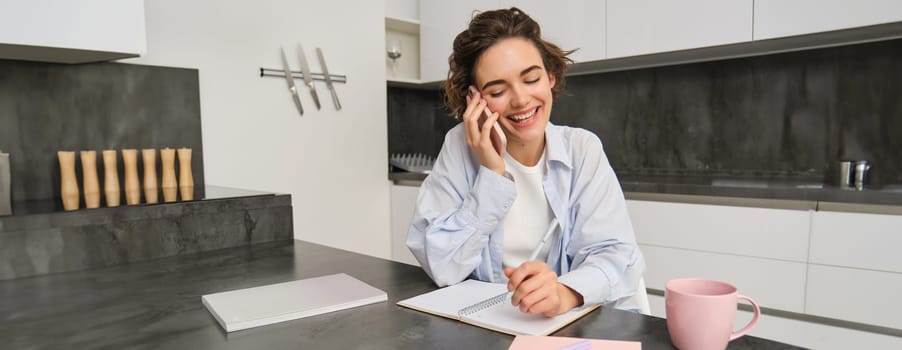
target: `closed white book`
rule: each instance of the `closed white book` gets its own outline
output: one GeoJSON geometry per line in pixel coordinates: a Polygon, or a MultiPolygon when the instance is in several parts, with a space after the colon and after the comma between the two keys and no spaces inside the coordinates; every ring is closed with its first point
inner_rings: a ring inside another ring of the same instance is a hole
{"type": "Polygon", "coordinates": [[[336,274],[288,282],[211,294],[202,296],[202,302],[227,332],[262,326],[346,309],[374,303],[387,301],[387,294],[383,291],[373,287],[346,274],[336,274]]]}

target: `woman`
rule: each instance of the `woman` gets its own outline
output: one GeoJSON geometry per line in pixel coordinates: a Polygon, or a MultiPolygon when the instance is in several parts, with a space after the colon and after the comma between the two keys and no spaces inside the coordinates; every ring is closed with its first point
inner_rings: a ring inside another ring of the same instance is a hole
{"type": "Polygon", "coordinates": [[[542,39],[538,24],[518,8],[481,12],[471,20],[469,27],[455,38],[451,55],[449,79],[445,83],[446,102],[463,121],[447,133],[444,144],[431,173],[422,184],[415,213],[408,235],[407,244],[426,272],[440,286],[455,284],[469,278],[507,284],[509,290],[514,291],[511,302],[527,313],[554,316],[587,303],[617,303],[620,308],[636,307],[626,303],[635,294],[644,269],[644,261],[636,243],[621,189],[596,136],[587,130],[552,125],[549,121],[554,97],[562,88],[568,53],[542,39]],[[557,232],[543,245],[542,239],[549,228],[557,232]],[[504,135],[493,135],[496,121],[504,135]]]}

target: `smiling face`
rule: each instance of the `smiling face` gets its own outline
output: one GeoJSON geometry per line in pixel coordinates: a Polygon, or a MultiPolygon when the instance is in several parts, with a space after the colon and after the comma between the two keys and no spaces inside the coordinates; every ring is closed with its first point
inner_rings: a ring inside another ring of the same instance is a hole
{"type": "Polygon", "coordinates": [[[514,37],[501,40],[485,50],[476,62],[474,69],[475,84],[487,102],[488,109],[499,114],[499,121],[508,139],[509,146],[515,146],[533,148],[544,145],[544,130],[550,118],[553,97],[551,91],[556,79],[546,71],[541,55],[536,47],[526,39],[514,37]]]}

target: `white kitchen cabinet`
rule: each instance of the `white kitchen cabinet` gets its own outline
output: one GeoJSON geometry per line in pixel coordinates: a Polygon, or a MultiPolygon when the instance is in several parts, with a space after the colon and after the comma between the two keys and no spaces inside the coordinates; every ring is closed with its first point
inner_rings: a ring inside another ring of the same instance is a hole
{"type": "Polygon", "coordinates": [[[499,4],[495,1],[464,0],[450,1],[420,0],[420,80],[427,82],[439,81],[447,79],[448,69],[448,58],[451,52],[454,37],[466,28],[475,11],[480,10],[494,9],[499,4]]]}
{"type": "Polygon", "coordinates": [[[808,280],[805,312],[809,314],[869,324],[893,328],[902,329],[902,301],[899,297],[899,291],[902,291],[902,274],[841,267],[810,264],[808,270],[808,280]]]}
{"type": "Polygon", "coordinates": [[[902,244],[902,215],[894,215],[829,211],[816,211],[632,200],[627,201],[637,240],[646,259],[647,267],[645,278],[649,288],[663,290],[667,281],[674,278],[691,277],[712,278],[729,282],[737,286],[740,292],[755,298],[763,307],[885,327],[902,329],[902,301],[897,298],[898,291],[902,289],[902,262],[897,251],[902,244]]]}
{"type": "Polygon", "coordinates": [[[535,0],[506,0],[484,1],[471,0],[453,1],[438,1],[420,0],[420,66],[421,80],[425,82],[446,80],[448,71],[448,60],[455,36],[466,28],[475,11],[481,11],[501,8],[518,7],[528,14],[540,24],[544,36],[565,50],[579,49],[571,58],[577,61],[599,60],[605,58],[605,1],[589,0],[554,2],[535,0]]]}
{"type": "Polygon", "coordinates": [[[411,21],[419,21],[419,0],[385,0],[385,17],[411,21]]]}
{"type": "Polygon", "coordinates": [[[803,312],[804,308],[806,264],[786,261],[697,251],[685,249],[651,246],[639,244],[647,265],[645,276],[647,288],[665,290],[666,281],[677,278],[707,278],[725,281],[737,287],[740,293],[755,299],[760,306],[795,312],[803,312]]]}
{"type": "Polygon", "coordinates": [[[141,56],[146,52],[146,44],[144,6],[144,0],[42,0],[24,1],[0,0],[0,58],[65,63],[80,63],[141,56]]]}
{"type": "Polygon", "coordinates": [[[816,264],[838,266],[898,273],[902,273],[902,260],[899,256],[902,245],[902,216],[858,213],[818,211],[813,214],[810,248],[810,262],[816,264]]]}
{"type": "MultiPolygon", "coordinates": [[[[667,281],[674,278],[695,277],[718,279],[734,284],[741,293],[749,296],[768,308],[898,329],[902,328],[902,302],[896,296],[902,288],[902,267],[897,252],[902,243],[902,216],[840,212],[793,210],[630,200],[627,203],[638,241],[647,263],[645,278],[649,288],[663,290],[667,281]],[[798,260],[801,249],[810,250],[807,259],[798,260]],[[752,237],[752,245],[747,245],[747,237],[752,237]],[[805,217],[809,217],[810,225],[805,225],[805,217]]],[[[898,348],[902,338],[764,314],[758,325],[750,334],[805,347],[821,349],[872,348],[898,348]]],[[[652,296],[650,300],[653,315],[664,317],[663,298],[652,296]]],[[[735,329],[750,319],[750,312],[739,311],[735,329]]]]}
{"type": "Polygon", "coordinates": [[[741,293],[753,298],[765,307],[803,313],[811,211],[807,210],[780,209],[638,200],[632,199],[626,202],[637,240],[646,259],[647,268],[645,278],[649,288],[664,290],[668,279],[696,277],[722,280],[737,286],[741,293]]]}
{"type": "Polygon", "coordinates": [[[803,262],[807,262],[810,219],[811,211],[681,203],[633,200],[628,200],[627,204],[638,242],[642,244],[695,250],[700,251],[803,262]]]}
{"type": "Polygon", "coordinates": [[[391,200],[391,255],[393,260],[414,265],[420,265],[406,246],[406,239],[408,230],[416,205],[416,201],[420,187],[416,186],[412,186],[392,185],[390,194],[391,200]]]}
{"type": "Polygon", "coordinates": [[[754,39],[765,39],[850,28],[891,22],[902,21],[902,2],[895,0],[859,0],[855,1],[843,0],[755,0],[754,7],[754,39]]]}
{"type": "Polygon", "coordinates": [[[607,58],[614,58],[679,50],[749,41],[753,40],[752,25],[753,0],[735,0],[731,1],[711,0],[662,1],[646,0],[607,0],[607,58]]]}
{"type": "Polygon", "coordinates": [[[569,57],[577,62],[605,59],[605,0],[559,1],[534,0],[501,0],[499,8],[518,7],[540,24],[543,37],[565,50],[579,49],[569,57]]]}
{"type": "Polygon", "coordinates": [[[902,328],[902,302],[897,295],[902,288],[902,261],[899,257],[899,250],[902,245],[902,216],[877,214],[819,211],[813,215],[806,303],[806,313],[817,315],[894,328],[902,328]]]}

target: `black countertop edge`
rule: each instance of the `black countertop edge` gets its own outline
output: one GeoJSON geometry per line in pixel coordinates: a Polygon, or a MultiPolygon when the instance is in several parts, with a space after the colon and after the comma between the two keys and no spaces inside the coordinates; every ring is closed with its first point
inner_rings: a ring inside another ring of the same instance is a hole
{"type": "MultiPolygon", "coordinates": [[[[883,214],[902,215],[902,189],[897,186],[888,186],[880,189],[866,188],[860,191],[852,189],[844,189],[820,183],[787,179],[783,180],[771,178],[757,180],[744,177],[726,178],[722,176],[707,177],[675,175],[671,176],[619,176],[621,187],[628,199],[665,201],[707,204],[774,208],[783,209],[842,211],[883,214]]],[[[428,174],[401,172],[390,172],[389,179],[397,185],[419,186],[428,174]]]]}

